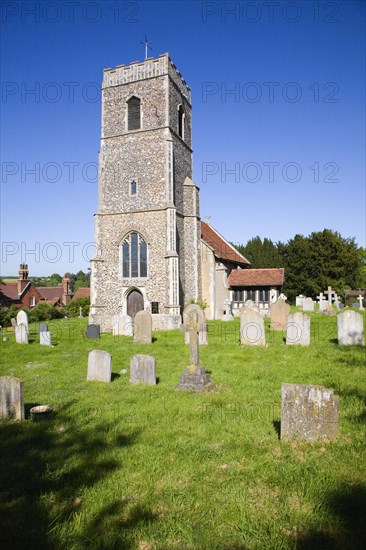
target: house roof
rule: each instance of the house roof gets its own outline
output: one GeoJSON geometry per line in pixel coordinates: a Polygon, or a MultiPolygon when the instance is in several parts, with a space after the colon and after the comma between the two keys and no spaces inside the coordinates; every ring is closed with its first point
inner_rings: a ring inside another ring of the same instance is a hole
{"type": "Polygon", "coordinates": [[[201,237],[204,242],[212,249],[214,254],[218,259],[227,261],[242,265],[250,265],[250,262],[242,255],[221,235],[210,225],[205,222],[201,221],[201,237]]]}
{"type": "Polygon", "coordinates": [[[21,303],[21,301],[18,294],[17,282],[13,282],[8,282],[0,283],[0,297],[2,302],[16,302],[21,303]]]}
{"type": "Polygon", "coordinates": [[[90,297],[90,288],[86,287],[79,287],[75,292],[73,298],[74,299],[80,298],[83,297],[90,297]]]}
{"type": "Polygon", "coordinates": [[[265,268],[261,269],[238,269],[231,271],[231,272],[228,278],[228,282],[231,287],[236,287],[240,286],[244,287],[263,286],[282,286],[284,283],[284,268],[265,268]]]}
{"type": "Polygon", "coordinates": [[[55,287],[36,287],[39,293],[40,293],[43,300],[53,300],[57,298],[61,300],[64,293],[64,291],[63,286],[57,286],[55,287]]]}

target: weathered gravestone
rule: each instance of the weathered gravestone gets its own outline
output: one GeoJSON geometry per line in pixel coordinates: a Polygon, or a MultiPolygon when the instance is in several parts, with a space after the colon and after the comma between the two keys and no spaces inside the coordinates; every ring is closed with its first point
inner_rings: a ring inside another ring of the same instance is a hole
{"type": "Polygon", "coordinates": [[[321,386],[294,384],[283,384],[281,390],[282,395],[281,416],[281,439],[288,440],[292,438],[311,441],[334,438],[338,432],[338,396],[335,396],[332,389],[327,389],[321,386]]]}
{"type": "Polygon", "coordinates": [[[152,344],[152,315],[147,311],[140,311],[135,314],[134,320],[134,328],[133,341],[136,343],[152,344]]]}
{"type": "Polygon", "coordinates": [[[115,315],[112,319],[112,331],[114,336],[133,336],[133,321],[131,316],[127,315],[115,315]]]}
{"type": "Polygon", "coordinates": [[[241,345],[262,346],[266,344],[265,332],[264,323],[264,319],[262,315],[258,312],[252,309],[244,309],[240,316],[240,341],[241,345]]]}
{"type": "Polygon", "coordinates": [[[176,389],[181,390],[198,392],[209,391],[215,386],[210,381],[210,374],[206,373],[205,368],[199,365],[199,333],[202,328],[200,321],[200,316],[198,312],[194,310],[191,310],[188,315],[188,319],[185,326],[189,330],[190,338],[190,365],[185,369],[184,373],[180,378],[180,384],[176,385],[176,389]]]}
{"type": "Polygon", "coordinates": [[[144,383],[154,385],[156,384],[156,369],[155,358],[151,356],[143,354],[137,354],[132,357],[130,361],[130,383],[144,383]]]}
{"type": "Polygon", "coordinates": [[[88,340],[89,339],[95,339],[100,338],[100,325],[98,324],[88,324],[87,327],[86,332],[88,340]]]}
{"type": "Polygon", "coordinates": [[[8,376],[2,376],[0,379],[0,420],[24,420],[24,407],[23,386],[23,382],[16,377],[8,376]]]}
{"type": "Polygon", "coordinates": [[[260,311],[259,308],[254,301],[250,300],[246,300],[239,310],[240,315],[243,311],[250,310],[252,310],[258,312],[260,311]]]}
{"type": "Polygon", "coordinates": [[[284,330],[286,326],[287,320],[290,310],[290,306],[280,297],[275,303],[270,306],[271,324],[271,330],[284,330]]]}
{"type": "Polygon", "coordinates": [[[305,346],[310,345],[310,317],[300,312],[296,312],[288,315],[286,329],[286,344],[291,345],[301,345],[305,346]]]}
{"type": "Polygon", "coordinates": [[[11,318],[11,324],[13,329],[15,330],[17,326],[17,322],[15,318],[11,318]]]}
{"type": "Polygon", "coordinates": [[[311,299],[313,298],[305,298],[303,302],[303,311],[312,312],[314,311],[315,307],[315,302],[311,299]]]}
{"type": "Polygon", "coordinates": [[[21,323],[16,325],[15,332],[16,343],[23,344],[28,344],[28,327],[25,323],[21,323]]]}
{"type": "Polygon", "coordinates": [[[338,338],[338,345],[364,345],[364,339],[363,316],[362,314],[349,310],[341,313],[337,316],[338,338]]]}
{"type": "Polygon", "coordinates": [[[231,302],[229,299],[225,299],[224,302],[224,314],[221,319],[223,321],[229,321],[234,319],[233,314],[232,316],[231,302]]]}
{"type": "Polygon", "coordinates": [[[51,333],[48,331],[42,331],[39,333],[40,339],[40,345],[49,346],[49,347],[53,347],[51,341],[51,333]]]}
{"type": "Polygon", "coordinates": [[[297,295],[295,299],[296,300],[295,303],[296,307],[302,308],[303,307],[303,303],[305,299],[306,298],[302,295],[297,295]]]}
{"type": "Polygon", "coordinates": [[[43,323],[39,323],[38,327],[38,331],[39,333],[43,332],[47,332],[48,330],[48,324],[43,323]]]}
{"type": "Polygon", "coordinates": [[[22,310],[20,310],[17,315],[16,318],[17,325],[24,324],[26,325],[28,331],[29,326],[28,317],[26,312],[22,310]]]}
{"type": "Polygon", "coordinates": [[[100,350],[91,350],[88,355],[88,363],[87,380],[94,381],[111,382],[112,364],[112,357],[110,353],[100,350]]]}
{"type": "MultiPolygon", "coordinates": [[[[189,322],[189,312],[193,311],[197,312],[200,326],[201,328],[199,334],[199,345],[208,345],[208,327],[205,314],[202,308],[196,304],[190,304],[186,306],[183,312],[183,325],[186,327],[189,322]]],[[[184,329],[185,333],[185,344],[190,344],[190,334],[188,330],[184,329]]]]}

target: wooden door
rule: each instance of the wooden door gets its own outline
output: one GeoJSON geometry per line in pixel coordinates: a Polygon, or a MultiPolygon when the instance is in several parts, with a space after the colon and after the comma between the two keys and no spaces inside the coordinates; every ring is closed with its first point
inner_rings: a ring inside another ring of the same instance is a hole
{"type": "Polygon", "coordinates": [[[127,314],[133,319],[138,311],[144,310],[144,304],[143,297],[140,291],[133,289],[129,294],[127,298],[127,314]]]}

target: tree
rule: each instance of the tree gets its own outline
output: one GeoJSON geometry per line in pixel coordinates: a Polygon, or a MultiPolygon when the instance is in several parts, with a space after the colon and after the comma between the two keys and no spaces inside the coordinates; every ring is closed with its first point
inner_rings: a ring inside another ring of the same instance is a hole
{"type": "Polygon", "coordinates": [[[247,241],[246,245],[239,245],[235,247],[246,257],[251,264],[251,268],[270,268],[283,267],[283,259],[276,246],[270,239],[264,238],[263,243],[259,235],[247,241]]]}

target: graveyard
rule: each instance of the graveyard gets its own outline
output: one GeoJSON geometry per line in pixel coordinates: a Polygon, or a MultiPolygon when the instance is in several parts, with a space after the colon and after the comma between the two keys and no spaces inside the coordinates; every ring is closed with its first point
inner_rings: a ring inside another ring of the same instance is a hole
{"type": "MultiPolygon", "coordinates": [[[[24,420],[0,422],[1,454],[0,510],[2,525],[2,547],[8,548],[199,549],[362,548],[366,533],[364,517],[366,502],[365,473],[365,347],[360,341],[338,340],[339,316],[307,312],[310,322],[302,323],[300,309],[291,306],[292,324],[286,335],[282,325],[271,329],[269,317],[264,319],[256,345],[246,345],[251,337],[249,329],[241,342],[240,319],[210,322],[198,349],[186,344],[187,334],[179,330],[155,331],[143,344],[133,337],[103,332],[98,339],[86,337],[87,319],[50,320],[40,334],[38,324],[30,324],[26,333],[27,343],[16,343],[17,328],[1,329],[2,376],[18,378],[23,384],[24,420]],[[281,431],[290,429],[294,408],[288,407],[281,427],[281,392],[291,392],[294,384],[322,386],[330,391],[339,410],[335,430],[316,440],[281,437],[281,431]],[[179,391],[178,384],[194,363],[200,364],[210,378],[210,391],[179,391]],[[97,381],[87,360],[95,349],[106,363],[107,379],[97,381]],[[53,414],[43,421],[32,421],[30,408],[50,404],[53,414]],[[310,329],[310,337],[294,346],[294,324],[310,329]],[[48,345],[41,345],[42,332],[48,333],[48,345]]],[[[255,321],[255,310],[248,313],[248,320],[255,321]]],[[[201,334],[189,333],[198,342],[201,334]]]]}

